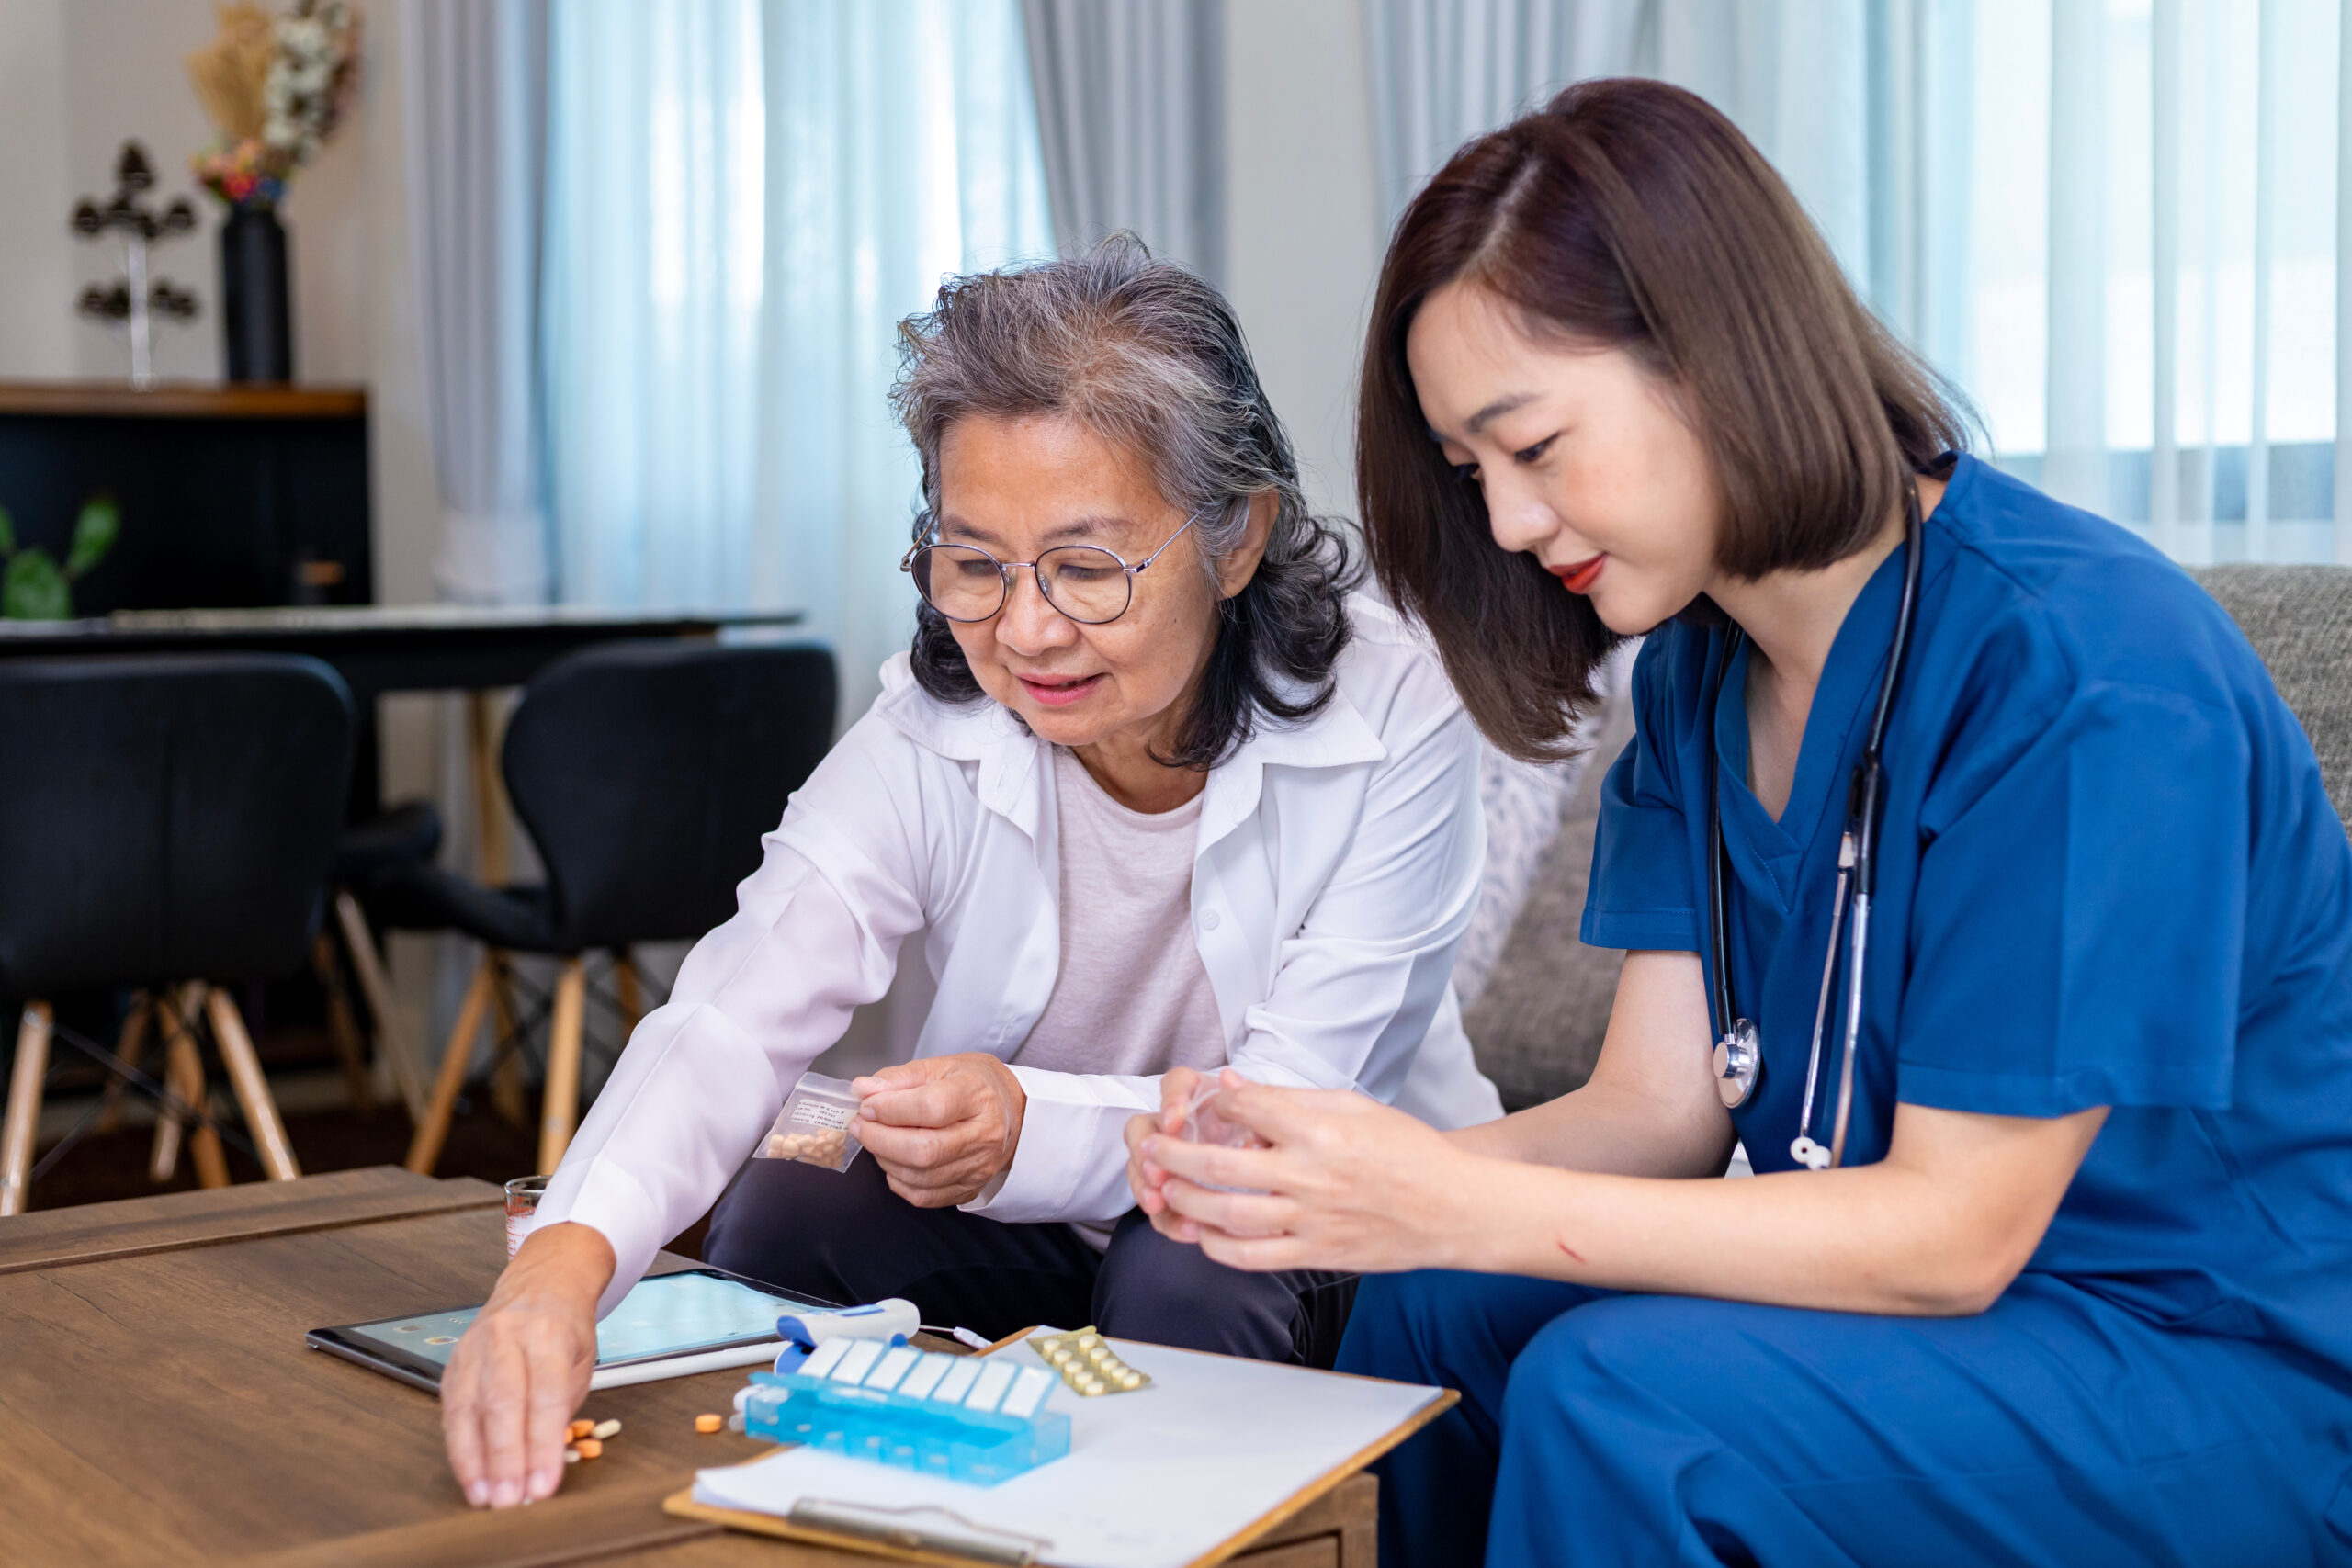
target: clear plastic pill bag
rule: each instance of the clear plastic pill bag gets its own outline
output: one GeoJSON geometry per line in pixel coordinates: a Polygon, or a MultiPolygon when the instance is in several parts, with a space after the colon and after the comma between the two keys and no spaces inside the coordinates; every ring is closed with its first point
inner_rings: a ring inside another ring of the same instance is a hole
{"type": "Polygon", "coordinates": [[[837,1171],[845,1170],[863,1147],[855,1131],[861,1101],[847,1081],[805,1072],[785,1103],[754,1157],[798,1160],[837,1171]]]}

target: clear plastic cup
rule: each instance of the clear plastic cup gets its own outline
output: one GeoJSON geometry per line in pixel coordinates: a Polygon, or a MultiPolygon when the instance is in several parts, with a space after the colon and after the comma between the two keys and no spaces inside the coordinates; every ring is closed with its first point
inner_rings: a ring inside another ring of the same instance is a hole
{"type": "MultiPolygon", "coordinates": [[[[1271,1146],[1264,1140],[1247,1128],[1222,1116],[1216,1105],[1223,1089],[1220,1073],[1205,1076],[1186,1104],[1185,1116],[1175,1135],[1182,1141],[1236,1149],[1260,1149],[1271,1146]]],[[[1202,1182],[1212,1190],[1252,1193],[1260,1190],[1227,1187],[1218,1183],[1202,1182]]]]}
{"type": "Polygon", "coordinates": [[[510,1180],[504,1184],[506,1251],[508,1260],[512,1259],[535,1224],[537,1209],[551,1179],[547,1175],[534,1175],[510,1180]]]}
{"type": "Polygon", "coordinates": [[[1242,1125],[1229,1121],[1218,1111],[1216,1102],[1224,1089],[1218,1076],[1205,1076],[1187,1102],[1184,1121],[1181,1123],[1176,1136],[1184,1141],[1238,1149],[1263,1148],[1269,1146],[1264,1140],[1242,1125]]]}

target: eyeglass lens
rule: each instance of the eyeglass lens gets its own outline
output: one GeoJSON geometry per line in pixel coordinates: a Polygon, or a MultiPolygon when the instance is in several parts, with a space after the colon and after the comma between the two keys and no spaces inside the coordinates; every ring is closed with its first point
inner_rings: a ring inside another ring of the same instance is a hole
{"type": "MultiPolygon", "coordinates": [[[[1054,608],[1075,621],[1095,624],[1116,619],[1128,605],[1131,589],[1130,575],[1117,556],[1092,546],[1064,546],[1044,552],[1034,565],[1039,587],[1054,608]]],[[[932,606],[951,620],[975,622],[992,617],[1005,604],[1009,573],[1003,565],[987,552],[967,546],[937,545],[916,550],[911,571],[919,592],[932,606]]]]}

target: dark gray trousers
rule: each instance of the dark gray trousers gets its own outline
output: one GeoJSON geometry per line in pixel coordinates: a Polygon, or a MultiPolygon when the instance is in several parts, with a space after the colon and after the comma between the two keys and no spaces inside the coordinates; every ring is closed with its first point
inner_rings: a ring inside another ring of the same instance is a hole
{"type": "Polygon", "coordinates": [[[915,1302],[926,1325],[969,1327],[993,1340],[1039,1324],[1071,1329],[1091,1324],[1117,1337],[1255,1359],[1329,1367],[1336,1354],[1355,1291],[1356,1276],[1311,1271],[1245,1272],[1210,1261],[1197,1247],[1169,1240],[1154,1231],[1139,1210],[1128,1212],[1101,1255],[1062,1224],[1009,1224],[954,1209],[920,1209],[891,1192],[874,1157],[862,1154],[844,1173],[788,1160],[755,1159],[739,1175],[714,1212],[704,1252],[706,1261],[731,1272],[845,1305],[899,1296],[915,1302]]]}

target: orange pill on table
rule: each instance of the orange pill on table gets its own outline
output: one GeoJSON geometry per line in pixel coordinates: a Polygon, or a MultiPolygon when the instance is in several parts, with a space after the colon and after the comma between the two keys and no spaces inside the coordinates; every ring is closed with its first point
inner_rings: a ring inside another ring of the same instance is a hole
{"type": "Polygon", "coordinates": [[[603,1440],[593,1438],[582,1438],[571,1446],[585,1460],[593,1460],[600,1457],[604,1450],[603,1440]]]}
{"type": "Polygon", "coordinates": [[[575,1440],[590,1436],[594,1423],[587,1418],[578,1418],[570,1422],[567,1430],[567,1439],[575,1440]]]}
{"type": "Polygon", "coordinates": [[[707,1435],[718,1432],[724,1425],[723,1418],[718,1414],[701,1414],[695,1418],[695,1429],[699,1433],[707,1435]]]}

